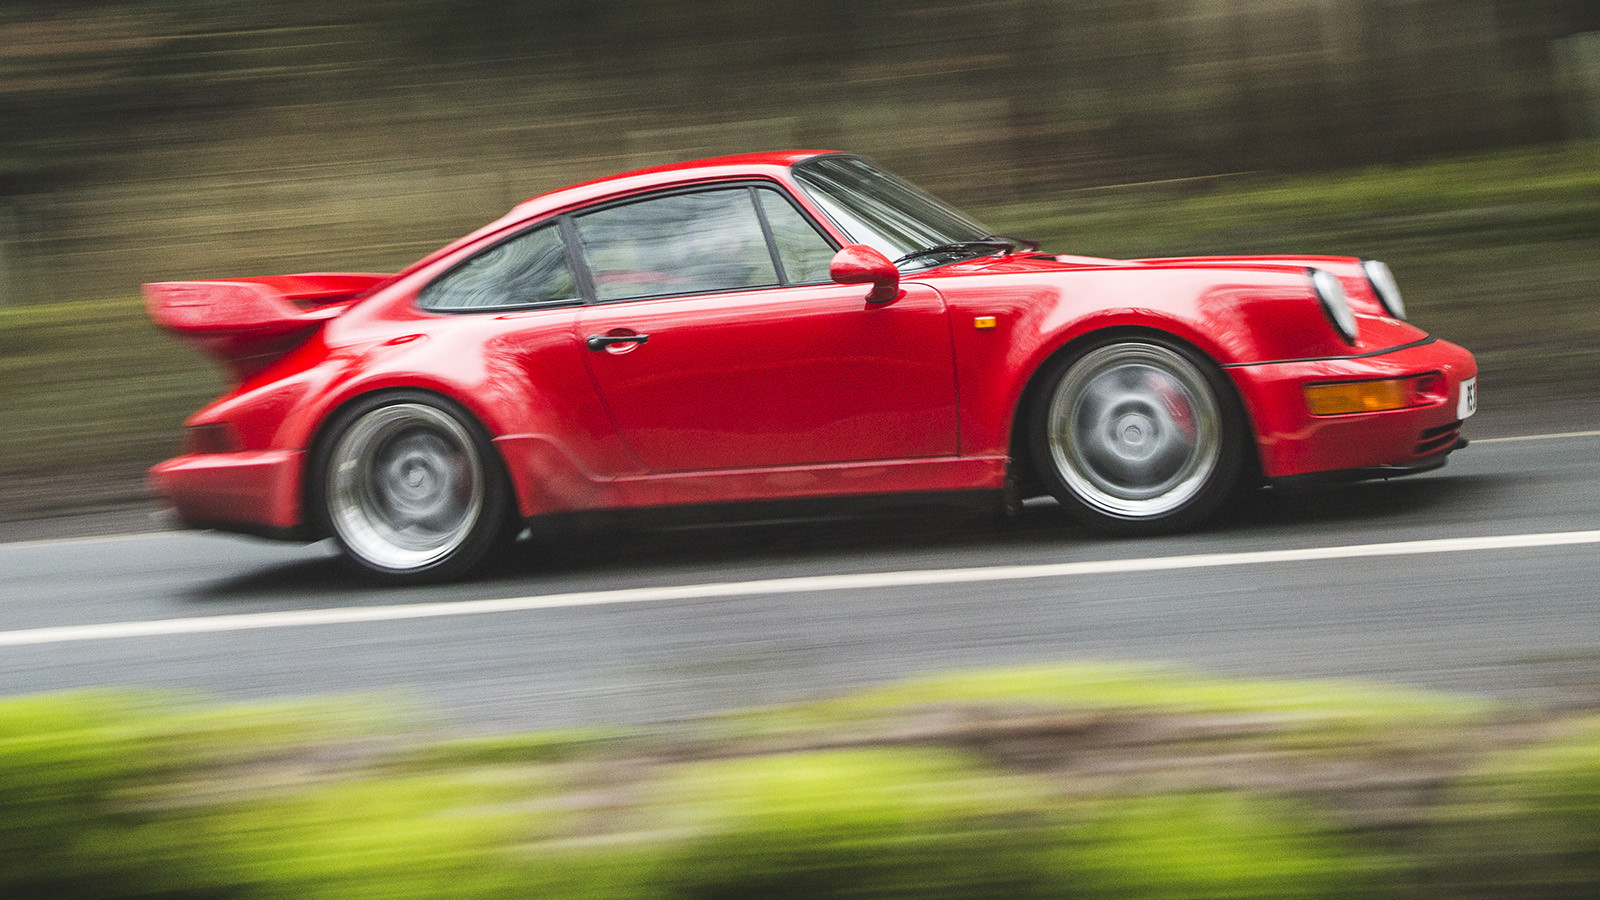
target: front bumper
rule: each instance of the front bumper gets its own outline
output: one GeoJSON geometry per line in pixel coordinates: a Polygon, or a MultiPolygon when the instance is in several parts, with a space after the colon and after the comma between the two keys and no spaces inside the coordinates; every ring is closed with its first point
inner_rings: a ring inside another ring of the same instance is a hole
{"type": "Polygon", "coordinates": [[[302,452],[273,450],[183,455],[151,468],[148,479],[155,493],[172,507],[175,514],[185,525],[277,538],[296,539],[302,537],[300,514],[302,452]]]}
{"type": "Polygon", "coordinates": [[[1475,360],[1467,350],[1440,339],[1382,354],[1355,358],[1278,362],[1232,366],[1226,370],[1237,386],[1254,424],[1263,476],[1275,480],[1318,473],[1351,472],[1354,477],[1381,477],[1436,468],[1452,450],[1461,445],[1457,414],[1463,382],[1478,375],[1475,360]],[[1439,371],[1447,381],[1445,398],[1427,405],[1386,411],[1327,416],[1312,416],[1304,400],[1303,387],[1310,383],[1414,376],[1439,371]]]}

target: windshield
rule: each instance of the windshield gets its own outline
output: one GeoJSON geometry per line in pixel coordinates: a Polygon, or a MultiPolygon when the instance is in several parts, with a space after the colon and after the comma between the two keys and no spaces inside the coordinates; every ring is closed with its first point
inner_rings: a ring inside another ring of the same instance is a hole
{"type": "MultiPolygon", "coordinates": [[[[938,245],[983,241],[991,232],[919,189],[858,157],[824,156],[797,164],[792,171],[804,191],[854,243],[867,244],[893,260],[938,245]]],[[[942,264],[954,257],[967,257],[991,251],[981,247],[969,247],[921,257],[907,265],[921,267],[942,264]]]]}

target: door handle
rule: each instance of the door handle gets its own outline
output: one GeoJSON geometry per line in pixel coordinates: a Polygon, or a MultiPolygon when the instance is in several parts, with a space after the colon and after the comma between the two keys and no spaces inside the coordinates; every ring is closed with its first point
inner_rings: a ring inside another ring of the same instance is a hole
{"type": "Polygon", "coordinates": [[[602,334],[597,334],[586,337],[586,346],[592,351],[601,351],[613,345],[626,343],[643,344],[649,340],[649,334],[628,334],[624,335],[602,334]]]}

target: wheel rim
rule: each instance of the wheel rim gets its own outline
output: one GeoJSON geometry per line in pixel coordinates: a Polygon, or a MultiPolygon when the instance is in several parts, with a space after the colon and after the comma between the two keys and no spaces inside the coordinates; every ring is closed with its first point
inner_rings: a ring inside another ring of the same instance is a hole
{"type": "Polygon", "coordinates": [[[479,454],[469,432],[454,417],[434,407],[413,403],[400,403],[373,410],[355,421],[339,438],[329,460],[327,497],[332,525],[348,550],[366,562],[383,569],[402,571],[427,567],[449,555],[466,541],[482,513],[484,487],[479,454]]]}
{"type": "Polygon", "coordinates": [[[1074,495],[1099,512],[1131,520],[1159,517],[1181,508],[1201,491],[1219,461],[1222,443],[1221,420],[1216,398],[1201,372],[1178,352],[1156,345],[1131,343],[1110,345],[1091,351],[1070,368],[1055,390],[1047,424],[1050,450],[1056,470],[1074,495]]]}

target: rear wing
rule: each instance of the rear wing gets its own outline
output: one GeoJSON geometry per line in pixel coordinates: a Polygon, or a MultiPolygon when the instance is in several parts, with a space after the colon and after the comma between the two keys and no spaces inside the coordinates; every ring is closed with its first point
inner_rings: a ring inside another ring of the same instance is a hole
{"type": "Polygon", "coordinates": [[[358,296],[391,276],[366,273],[316,273],[213,281],[152,283],[143,286],[148,314],[157,325],[218,360],[240,382],[255,374],[306,340],[319,326],[344,312],[358,296]]]}

